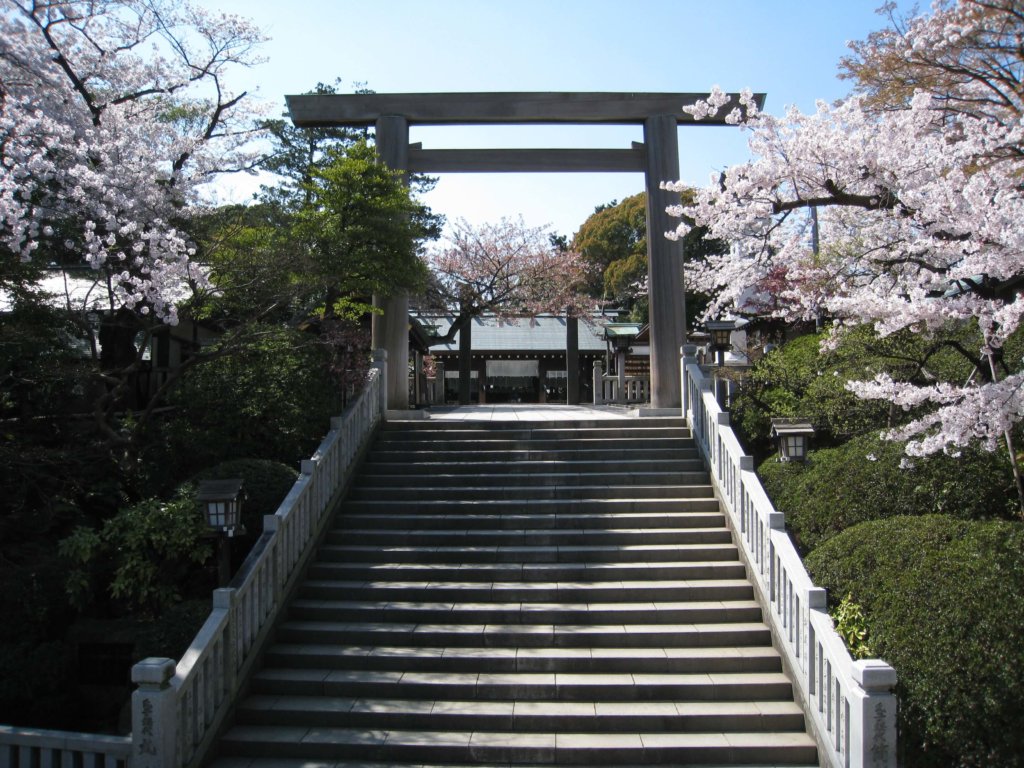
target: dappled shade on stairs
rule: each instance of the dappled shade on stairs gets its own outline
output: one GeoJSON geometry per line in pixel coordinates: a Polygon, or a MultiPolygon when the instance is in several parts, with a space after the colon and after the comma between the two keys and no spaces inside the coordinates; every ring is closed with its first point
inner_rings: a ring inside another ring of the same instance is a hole
{"type": "Polygon", "coordinates": [[[218,766],[315,764],[453,765],[638,765],[642,764],[817,765],[816,752],[732,540],[688,431],[680,419],[583,422],[389,422],[379,437],[250,688],[232,727],[220,741],[218,766]]]}

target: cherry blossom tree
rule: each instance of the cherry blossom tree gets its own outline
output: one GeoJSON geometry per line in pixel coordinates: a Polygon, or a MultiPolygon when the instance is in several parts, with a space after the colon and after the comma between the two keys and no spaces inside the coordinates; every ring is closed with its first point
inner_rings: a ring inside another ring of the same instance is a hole
{"type": "Polygon", "coordinates": [[[251,139],[257,137],[256,114],[243,93],[231,92],[226,77],[232,68],[256,63],[262,34],[246,21],[169,0],[3,0],[0,9],[0,255],[5,289],[17,279],[36,280],[43,273],[33,267],[57,268],[90,288],[66,294],[66,307],[94,352],[99,394],[92,403],[97,429],[114,445],[130,441],[115,423],[118,410],[123,409],[152,332],[162,324],[177,324],[180,305],[208,282],[204,269],[198,267],[188,230],[194,214],[201,209],[201,189],[219,173],[252,171],[259,157],[251,139]]]}
{"type": "Polygon", "coordinates": [[[452,226],[444,246],[430,252],[427,257],[433,278],[426,299],[428,306],[452,312],[455,318],[446,335],[433,338],[434,342],[451,342],[460,330],[460,399],[469,400],[469,329],[471,319],[488,312],[509,321],[545,313],[574,313],[579,303],[578,293],[584,277],[584,263],[577,253],[556,247],[547,228],[526,226],[521,217],[515,220],[504,218],[499,222],[473,226],[464,220],[457,221],[452,226]]]}
{"type": "MultiPolygon", "coordinates": [[[[1020,47],[1007,43],[1024,36],[1024,18],[1015,2],[941,2],[931,14],[911,21],[900,32],[877,36],[855,47],[856,61],[875,63],[883,59],[925,63],[901,80],[904,87],[881,99],[877,82],[835,105],[820,103],[811,115],[790,108],[782,118],[758,112],[748,92],[728,118],[748,130],[752,160],[730,168],[697,194],[694,204],[671,209],[683,221],[669,237],[682,237],[694,226],[706,226],[709,236],[732,243],[729,253],[711,256],[689,273],[689,284],[714,296],[708,314],[757,310],[788,320],[831,318],[836,333],[849,326],[870,323],[882,337],[904,330],[939,339],[951,328],[976,327],[977,346],[958,350],[973,364],[974,374],[962,381],[897,381],[885,375],[847,385],[860,397],[890,400],[915,417],[889,436],[910,440],[908,453],[952,452],[976,440],[992,450],[1024,416],[1024,374],[1019,360],[1003,359],[1002,350],[1019,329],[1024,308],[1024,202],[1020,187],[1024,164],[1021,75],[1024,64],[1020,47]],[[990,75],[993,68],[1006,73],[1001,81],[990,75]]],[[[716,87],[708,100],[687,109],[697,118],[716,113],[728,100],[716,87]]]]}
{"type": "Polygon", "coordinates": [[[178,303],[203,276],[194,266],[190,244],[181,227],[202,186],[220,172],[251,170],[257,158],[248,146],[252,137],[244,93],[232,93],[224,77],[232,66],[256,63],[255,49],[263,38],[257,29],[241,19],[163,0],[4,0],[0,21],[0,245],[17,258],[91,267],[103,290],[109,307],[176,323],[178,303]]]}

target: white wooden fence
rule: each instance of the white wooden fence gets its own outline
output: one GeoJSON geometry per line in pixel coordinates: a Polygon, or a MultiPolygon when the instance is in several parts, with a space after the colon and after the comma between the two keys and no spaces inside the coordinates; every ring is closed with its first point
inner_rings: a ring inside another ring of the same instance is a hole
{"type": "Polygon", "coordinates": [[[682,357],[683,408],[733,526],[773,632],[819,744],[823,764],[840,768],[888,768],[896,765],[896,674],[892,667],[880,660],[852,660],[826,609],[826,592],[812,583],[784,527],[784,515],[774,509],[755,473],[752,457],[745,455],[712,390],[712,380],[704,376],[695,357],[682,357]]]}
{"type": "Polygon", "coordinates": [[[302,462],[302,473],[275,513],[264,518],[264,532],[228,588],[214,590],[212,612],[180,661],[162,658],[145,659],[133,667],[132,733],[129,738],[0,727],[0,768],[67,766],[90,768],[174,768],[198,765],[220,729],[239,687],[253,663],[263,637],[269,633],[329,517],[331,506],[347,483],[363,446],[383,417],[386,406],[386,355],[379,350],[365,389],[340,417],[331,420],[331,429],[311,458],[302,462]]]}

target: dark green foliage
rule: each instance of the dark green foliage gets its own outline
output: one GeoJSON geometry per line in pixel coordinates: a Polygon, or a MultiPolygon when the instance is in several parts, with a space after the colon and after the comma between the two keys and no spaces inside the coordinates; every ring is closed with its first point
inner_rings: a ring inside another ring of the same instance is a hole
{"type": "Polygon", "coordinates": [[[873,651],[893,665],[899,677],[901,745],[905,765],[914,767],[997,766],[1008,768],[1024,765],[1024,524],[1000,521],[963,521],[946,515],[911,518],[903,517],[864,523],[837,535],[810,554],[806,562],[813,579],[836,595],[850,594],[865,609],[873,651]]]}
{"type": "Polygon", "coordinates": [[[179,409],[163,430],[167,460],[180,463],[173,474],[180,477],[240,456],[269,459],[292,465],[309,456],[328,429],[330,417],[341,412],[341,390],[328,374],[332,351],[315,336],[279,327],[267,326],[259,330],[242,349],[196,366],[174,392],[173,401],[179,409]]]}
{"type": "Polygon", "coordinates": [[[67,728],[74,724],[74,701],[67,684],[72,671],[72,655],[62,640],[67,625],[74,617],[66,597],[64,564],[57,556],[55,545],[38,539],[9,549],[11,557],[0,557],[0,662],[0,723],[20,725],[39,724],[54,728],[67,728]]]}
{"type": "MultiPolygon", "coordinates": [[[[646,295],[638,295],[637,286],[646,280],[648,271],[646,216],[646,193],[640,192],[621,201],[599,206],[574,235],[572,246],[590,267],[583,291],[590,296],[612,302],[629,310],[633,321],[646,323],[649,309],[646,295]]],[[[684,262],[699,260],[711,253],[720,253],[724,247],[720,241],[704,240],[704,228],[696,227],[684,237],[681,244],[684,262]]],[[[707,304],[707,297],[689,291],[686,295],[686,324],[692,328],[707,304]]],[[[692,201],[693,190],[682,193],[683,202],[692,201]]]]}
{"type": "Polygon", "coordinates": [[[819,445],[837,442],[868,431],[884,428],[889,417],[889,405],[883,402],[861,400],[845,389],[848,379],[874,376],[867,369],[877,370],[876,360],[866,355],[857,355],[846,348],[832,352],[821,350],[822,335],[810,334],[792,340],[761,358],[744,381],[732,408],[732,422],[748,448],[756,453],[767,451],[771,417],[797,417],[809,419],[817,431],[815,443],[819,445]]]}
{"type": "Polygon", "coordinates": [[[852,439],[838,447],[810,451],[807,464],[781,463],[771,456],[758,467],[758,474],[774,505],[786,514],[787,525],[797,547],[803,552],[811,551],[836,534],[861,522],[903,515],[947,514],[962,519],[998,517],[1012,518],[1015,513],[1013,481],[1005,452],[989,453],[982,450],[966,450],[957,458],[940,454],[929,458],[906,458],[903,443],[887,441],[873,433],[852,439]]]}
{"type": "MultiPolygon", "coordinates": [[[[799,417],[811,419],[817,431],[815,442],[819,445],[834,445],[868,432],[904,424],[921,414],[899,408],[887,401],[859,399],[845,388],[848,381],[870,380],[883,372],[898,381],[914,382],[924,386],[940,381],[963,383],[972,373],[974,364],[981,361],[970,356],[970,350],[978,350],[983,342],[975,326],[967,326],[942,330],[931,336],[906,331],[879,339],[869,325],[842,331],[830,348],[822,348],[823,334],[808,334],[791,340],[758,360],[746,378],[732,408],[732,422],[749,450],[756,455],[764,455],[768,447],[769,424],[772,417],[799,417]]],[[[1019,334],[1006,347],[1006,356],[1020,358],[1024,334],[1019,334]]]]}
{"type": "Polygon", "coordinates": [[[628,301],[631,296],[630,283],[647,275],[646,244],[646,193],[640,193],[596,208],[594,212],[581,226],[574,236],[572,246],[591,268],[585,291],[591,296],[621,302],[628,301]]]}
{"type": "Polygon", "coordinates": [[[137,631],[134,656],[137,661],[150,657],[162,657],[174,659],[180,659],[188,649],[195,636],[211,613],[211,599],[207,598],[184,600],[171,606],[160,616],[152,620],[140,623],[137,631]]]}
{"type": "Polygon", "coordinates": [[[68,564],[67,590],[72,602],[82,608],[88,607],[97,592],[108,593],[110,597],[142,615],[157,616],[181,599],[189,590],[188,585],[212,553],[205,519],[199,505],[192,499],[179,497],[169,502],[148,499],[122,509],[98,529],[82,526],[60,542],[59,551],[68,564]]]}

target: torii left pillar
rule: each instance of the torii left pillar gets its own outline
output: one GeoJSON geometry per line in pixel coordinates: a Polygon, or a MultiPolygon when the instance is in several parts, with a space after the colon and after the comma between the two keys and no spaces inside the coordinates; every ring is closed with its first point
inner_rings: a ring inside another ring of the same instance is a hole
{"type": "MultiPolygon", "coordinates": [[[[408,379],[409,339],[408,322],[408,292],[400,292],[389,296],[373,295],[373,305],[383,313],[372,316],[372,349],[384,348],[388,352],[387,410],[407,410],[409,406],[408,379]]],[[[404,116],[384,115],[376,120],[376,147],[378,155],[384,164],[394,170],[406,171],[408,166],[409,129],[407,120],[404,116]]],[[[408,185],[408,175],[404,174],[403,181],[408,185]]]]}

